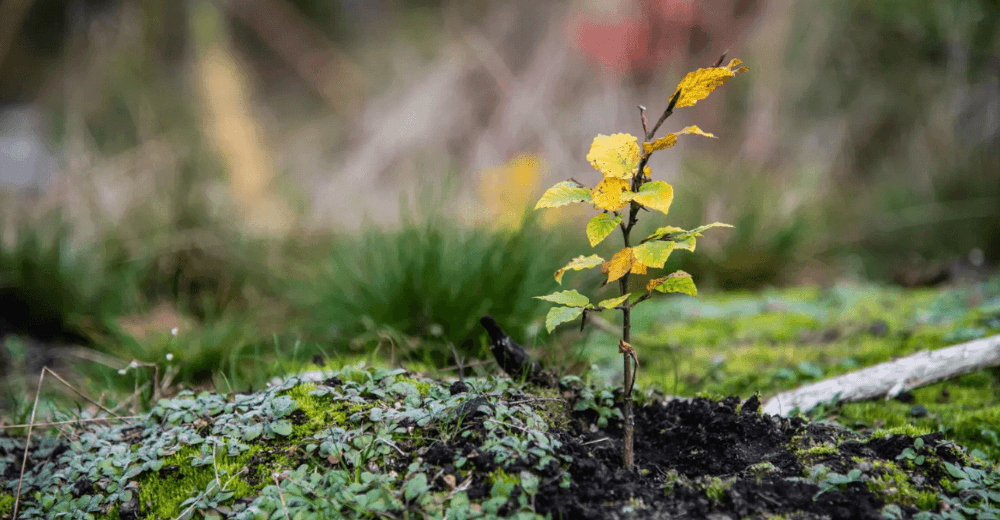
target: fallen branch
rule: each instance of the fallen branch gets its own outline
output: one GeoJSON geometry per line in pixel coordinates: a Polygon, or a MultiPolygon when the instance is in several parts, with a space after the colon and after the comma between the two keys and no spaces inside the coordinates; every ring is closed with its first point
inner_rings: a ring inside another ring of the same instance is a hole
{"type": "Polygon", "coordinates": [[[1000,365],[1000,335],[990,337],[936,350],[919,352],[910,356],[873,366],[776,395],[764,405],[763,414],[786,415],[795,409],[804,412],[823,402],[828,402],[836,398],[840,401],[856,401],[884,397],[890,399],[905,391],[938,381],[978,370],[985,367],[1000,365]]]}

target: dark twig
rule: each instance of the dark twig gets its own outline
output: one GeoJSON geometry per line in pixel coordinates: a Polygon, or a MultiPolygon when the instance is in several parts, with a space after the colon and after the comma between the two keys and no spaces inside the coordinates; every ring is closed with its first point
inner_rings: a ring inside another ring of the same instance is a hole
{"type": "Polygon", "coordinates": [[[725,58],[728,53],[728,49],[718,58],[719,59],[715,62],[714,67],[720,67],[725,58]]]}
{"type": "Polygon", "coordinates": [[[646,107],[642,105],[638,105],[640,112],[641,119],[644,135],[648,134],[647,119],[645,113],[646,107]]]}
{"type": "Polygon", "coordinates": [[[670,103],[655,125],[646,135],[646,141],[650,141],[664,121],[670,116],[683,90],[679,89],[678,90],[671,99],[670,103]]]}

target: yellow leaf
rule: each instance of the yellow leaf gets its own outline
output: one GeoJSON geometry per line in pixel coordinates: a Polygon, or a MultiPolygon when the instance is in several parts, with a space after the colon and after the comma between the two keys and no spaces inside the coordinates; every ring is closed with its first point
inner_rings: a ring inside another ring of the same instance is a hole
{"type": "Polygon", "coordinates": [[[638,262],[645,266],[658,268],[662,268],[675,246],[673,242],[667,241],[649,241],[633,248],[633,253],[638,262]]]}
{"type": "Polygon", "coordinates": [[[631,179],[634,175],[641,157],[640,150],[636,137],[628,134],[620,133],[609,136],[597,135],[586,158],[605,178],[610,177],[625,179],[631,179]]]}
{"type": "Polygon", "coordinates": [[[601,213],[590,220],[587,225],[586,230],[588,238],[592,247],[595,246],[605,239],[622,221],[622,217],[613,215],[606,213],[601,213]]]}
{"type": "Polygon", "coordinates": [[[638,261],[635,261],[630,271],[634,274],[638,274],[642,275],[647,274],[647,268],[648,266],[638,261]]]}
{"type": "Polygon", "coordinates": [[[623,276],[631,270],[635,262],[635,258],[631,247],[626,247],[614,255],[611,260],[604,262],[602,266],[602,273],[608,273],[607,283],[617,280],[623,276]]]}
{"type": "Polygon", "coordinates": [[[562,268],[555,272],[555,280],[560,284],[565,271],[570,270],[580,270],[594,267],[603,263],[604,259],[596,255],[591,255],[586,257],[581,255],[581,256],[575,258],[562,268]]]}
{"type": "Polygon", "coordinates": [[[651,181],[642,185],[638,193],[629,191],[622,194],[619,199],[626,201],[634,200],[645,207],[659,211],[667,214],[671,205],[673,197],[673,191],[672,186],[663,181],[651,181]]]}
{"type": "Polygon", "coordinates": [[[572,181],[563,181],[549,188],[543,195],[536,205],[535,209],[551,207],[557,207],[579,202],[589,202],[590,198],[591,190],[580,186],[576,183],[572,181]]]}
{"type": "Polygon", "coordinates": [[[693,125],[675,133],[671,133],[650,143],[644,141],[643,146],[644,154],[648,155],[652,152],[669,148],[675,145],[677,141],[677,136],[685,134],[695,134],[715,138],[713,134],[705,132],[695,125],[693,125]]]}
{"type": "Polygon", "coordinates": [[[609,211],[618,211],[624,207],[628,202],[622,201],[622,194],[629,189],[629,184],[627,180],[611,177],[605,177],[593,190],[591,195],[592,202],[597,208],[609,211]]]}
{"type": "Polygon", "coordinates": [[[690,274],[683,271],[677,271],[667,276],[651,280],[647,284],[646,289],[648,293],[655,289],[661,292],[679,292],[693,296],[697,296],[697,290],[690,274]]]}
{"type": "Polygon", "coordinates": [[[703,136],[708,137],[715,138],[714,134],[709,133],[702,131],[697,125],[692,125],[687,127],[676,133],[677,135],[690,134],[694,134],[703,136]]]}
{"type": "Polygon", "coordinates": [[[605,309],[613,308],[621,304],[629,297],[631,292],[620,297],[608,299],[602,301],[598,303],[598,306],[605,309]]]}
{"type": "Polygon", "coordinates": [[[734,72],[732,68],[743,62],[734,58],[727,66],[706,68],[688,73],[678,85],[678,90],[682,91],[674,108],[679,108],[693,105],[698,101],[703,99],[737,73],[745,72],[750,69],[743,67],[734,72]]]}
{"type": "Polygon", "coordinates": [[[656,140],[651,143],[647,142],[643,143],[644,154],[648,155],[654,151],[656,151],[672,147],[677,143],[677,135],[669,132],[667,135],[656,140]]]}

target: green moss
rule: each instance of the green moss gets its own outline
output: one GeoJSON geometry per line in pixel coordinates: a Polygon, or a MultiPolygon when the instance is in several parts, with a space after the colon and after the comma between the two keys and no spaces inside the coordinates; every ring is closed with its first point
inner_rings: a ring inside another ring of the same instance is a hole
{"type": "Polygon", "coordinates": [[[0,493],[0,517],[10,516],[13,512],[13,508],[15,500],[13,495],[4,493],[0,493]]]}
{"type": "Polygon", "coordinates": [[[410,384],[417,389],[421,397],[428,397],[433,389],[437,388],[437,385],[431,383],[425,380],[421,380],[407,377],[398,376],[394,379],[397,383],[401,382],[410,384]]]}
{"type": "Polygon", "coordinates": [[[870,437],[872,439],[882,439],[897,435],[901,435],[913,437],[917,437],[925,435],[931,432],[930,428],[920,427],[910,423],[906,423],[896,427],[886,428],[878,428],[871,432],[870,437]]]}
{"type": "Polygon", "coordinates": [[[760,479],[759,478],[766,474],[777,470],[773,463],[767,462],[762,462],[753,465],[748,468],[747,471],[756,478],[760,479]]]}
{"type": "Polygon", "coordinates": [[[825,444],[821,444],[805,449],[797,449],[793,452],[799,460],[806,466],[812,466],[816,461],[837,455],[838,451],[835,446],[825,444]]]}
{"type": "Polygon", "coordinates": [[[904,505],[913,505],[924,511],[936,510],[938,506],[938,496],[933,490],[916,490],[907,474],[897,463],[891,461],[875,460],[869,462],[873,465],[873,477],[865,483],[871,491],[879,496],[884,496],[893,503],[904,505]]]}
{"type": "Polygon", "coordinates": [[[705,485],[705,492],[707,497],[715,503],[721,503],[726,496],[726,492],[731,488],[732,484],[735,480],[732,478],[724,480],[718,477],[714,477],[705,485]]]}
{"type": "Polygon", "coordinates": [[[172,470],[162,469],[158,472],[148,472],[139,477],[139,502],[150,508],[148,518],[176,518],[181,514],[180,503],[203,492],[216,492],[221,488],[233,492],[233,499],[255,495],[267,482],[266,481],[255,487],[249,485],[241,471],[252,466],[251,458],[263,449],[258,446],[250,446],[250,449],[235,457],[220,454],[215,457],[215,464],[195,467],[191,465],[191,458],[200,454],[200,448],[192,446],[182,448],[172,455],[163,458],[164,468],[177,468],[172,470]]]}

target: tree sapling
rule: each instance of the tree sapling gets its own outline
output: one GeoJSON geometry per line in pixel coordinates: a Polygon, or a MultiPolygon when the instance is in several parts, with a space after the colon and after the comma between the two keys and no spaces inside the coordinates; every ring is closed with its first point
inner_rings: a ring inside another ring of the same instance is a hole
{"type": "Polygon", "coordinates": [[[622,336],[619,342],[619,352],[623,355],[624,389],[623,415],[625,423],[623,445],[623,465],[630,470],[634,465],[634,424],[632,392],[638,359],[630,340],[631,310],[655,292],[677,292],[697,296],[696,287],[688,273],[680,271],[648,281],[642,295],[630,293],[629,274],[646,274],[648,268],[662,268],[674,248],[694,251],[697,237],[706,229],[730,225],[717,222],[688,230],[670,226],[660,228],[633,247],[630,234],[637,221],[639,209],[655,210],[667,214],[673,198],[673,187],[663,181],[653,181],[647,163],[651,153],[675,146],[678,135],[691,134],[714,137],[694,125],[654,140],[655,133],[674,109],[693,105],[738,73],[748,71],[746,67],[732,70],[742,62],[736,58],[721,67],[724,56],[714,66],[691,72],[681,81],[667,108],[653,127],[648,129],[644,107],[639,106],[645,141],[640,145],[636,137],[628,134],[597,135],[586,158],[602,175],[602,180],[593,188],[588,188],[573,179],[558,183],[545,191],[535,209],[561,206],[581,202],[592,204],[602,212],[589,220],[585,230],[592,246],[599,244],[618,227],[622,232],[624,247],[608,261],[596,255],[578,256],[554,274],[559,284],[566,271],[587,269],[600,265],[607,278],[603,285],[617,281],[621,295],[592,304],[588,297],[572,289],[537,297],[560,305],[549,310],[545,321],[549,333],[560,324],[581,317],[581,329],[586,321],[587,313],[613,309],[623,312],[622,336]]]}

